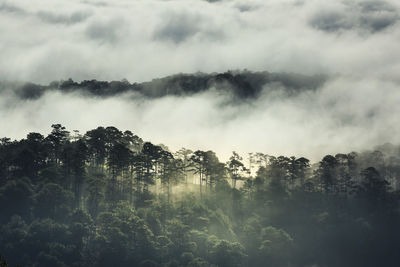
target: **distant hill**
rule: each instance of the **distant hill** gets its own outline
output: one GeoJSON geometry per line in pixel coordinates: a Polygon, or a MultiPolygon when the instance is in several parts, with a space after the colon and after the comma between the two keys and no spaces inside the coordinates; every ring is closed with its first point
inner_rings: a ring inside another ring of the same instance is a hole
{"type": "Polygon", "coordinates": [[[103,97],[109,97],[128,92],[137,92],[146,97],[153,98],[163,97],[167,95],[182,96],[197,94],[208,90],[212,88],[221,92],[230,94],[237,98],[257,98],[265,86],[272,85],[277,85],[285,89],[289,93],[295,93],[304,90],[314,90],[322,86],[328,77],[324,75],[318,75],[308,76],[299,74],[287,73],[253,72],[246,71],[230,71],[222,73],[212,73],[178,74],[161,78],[154,79],[151,81],[140,83],[131,83],[126,80],[118,81],[108,81],[86,80],[80,82],[76,82],[71,79],[51,82],[49,85],[41,85],[32,83],[12,82],[0,82],[0,92],[11,90],[16,96],[22,99],[35,99],[40,98],[46,91],[77,92],[81,92],[90,96],[103,97]]]}

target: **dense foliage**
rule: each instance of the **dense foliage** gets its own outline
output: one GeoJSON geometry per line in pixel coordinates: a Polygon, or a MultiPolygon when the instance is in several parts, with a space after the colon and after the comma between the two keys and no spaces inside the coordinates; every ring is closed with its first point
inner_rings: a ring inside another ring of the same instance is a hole
{"type": "MultiPolygon", "coordinates": [[[[306,266],[386,266],[398,266],[400,261],[399,197],[397,185],[400,180],[400,147],[385,145],[369,152],[327,155],[319,162],[311,165],[309,159],[283,156],[276,157],[260,153],[250,154],[246,160],[234,152],[227,163],[221,163],[213,151],[191,151],[184,148],[173,154],[167,147],[146,142],[129,131],[122,132],[114,127],[99,127],[82,135],[75,131],[71,133],[58,123],[46,137],[38,133],[29,133],[25,139],[13,141],[7,138],[0,139],[0,252],[11,265],[34,266],[306,266]]],[[[0,266],[8,266],[1,257],[0,266]]]]}

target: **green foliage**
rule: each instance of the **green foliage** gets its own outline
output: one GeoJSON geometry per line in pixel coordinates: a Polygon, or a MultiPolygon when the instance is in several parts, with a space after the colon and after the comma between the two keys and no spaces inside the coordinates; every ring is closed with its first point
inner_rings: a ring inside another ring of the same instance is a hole
{"type": "Polygon", "coordinates": [[[293,240],[288,233],[281,229],[277,229],[271,226],[262,229],[261,234],[261,245],[259,248],[260,252],[264,258],[267,262],[271,262],[277,266],[282,266],[287,265],[287,262],[290,257],[290,252],[293,242],[293,240]]]}
{"type": "MultiPolygon", "coordinates": [[[[226,164],[221,163],[213,151],[192,151],[183,149],[174,154],[165,146],[145,142],[130,131],[121,131],[114,127],[99,127],[84,134],[72,137],[62,125],[53,124],[51,133],[46,137],[34,132],[18,142],[0,138],[0,251],[7,259],[8,265],[38,266],[269,266],[277,267],[286,266],[397,267],[400,260],[397,252],[400,247],[400,207],[400,195],[396,186],[400,180],[399,147],[390,146],[382,151],[328,155],[314,165],[304,158],[280,156],[276,157],[260,153],[250,154],[248,171],[244,166],[246,161],[235,152],[226,164]]],[[[8,266],[3,257],[0,262],[4,266],[8,266]]]]}
{"type": "Polygon", "coordinates": [[[214,263],[218,266],[224,267],[235,266],[243,266],[245,262],[245,258],[248,256],[244,252],[244,247],[237,242],[231,242],[224,240],[220,240],[214,244],[210,253],[214,263]]]}
{"type": "Polygon", "coordinates": [[[63,189],[60,185],[53,183],[48,183],[43,186],[36,196],[36,205],[35,209],[38,217],[46,217],[50,216],[52,218],[59,218],[61,219],[66,217],[70,211],[73,198],[73,195],[71,191],[63,189]]]}
{"type": "Polygon", "coordinates": [[[34,192],[31,183],[29,179],[24,178],[16,181],[11,181],[7,182],[4,186],[0,188],[0,208],[1,212],[0,219],[3,217],[6,218],[10,217],[15,214],[22,216],[29,216],[32,207],[33,197],[34,192]]]}

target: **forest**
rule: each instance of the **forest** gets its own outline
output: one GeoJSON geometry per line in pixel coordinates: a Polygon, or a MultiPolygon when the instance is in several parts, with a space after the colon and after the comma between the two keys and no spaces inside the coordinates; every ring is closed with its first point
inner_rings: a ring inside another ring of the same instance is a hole
{"type": "Polygon", "coordinates": [[[289,93],[294,93],[306,90],[314,90],[320,87],[329,79],[327,75],[304,75],[293,73],[271,73],[266,71],[260,72],[254,72],[246,70],[237,70],[218,73],[210,73],[178,74],[155,79],[146,82],[138,83],[131,83],[127,80],[115,81],[84,80],[80,82],[76,82],[71,79],[50,82],[48,85],[42,85],[29,82],[22,82],[0,81],[0,93],[10,92],[18,98],[25,100],[34,100],[42,97],[45,93],[52,92],[72,93],[77,91],[83,95],[102,98],[111,97],[131,92],[137,94],[133,97],[158,98],[169,95],[176,96],[189,96],[210,90],[212,88],[221,93],[229,93],[236,100],[256,98],[260,95],[266,85],[279,85],[289,93]]]}
{"type": "Polygon", "coordinates": [[[122,131],[114,127],[101,127],[82,133],[68,130],[60,124],[53,124],[48,135],[32,132],[20,140],[0,138],[0,266],[212,266],[229,267],[233,266],[310,267],[355,267],[398,266],[400,261],[400,212],[399,208],[400,146],[385,144],[370,150],[325,156],[317,163],[303,157],[272,156],[266,152],[243,155],[233,152],[228,162],[221,162],[215,152],[183,148],[173,153],[164,144],[156,145],[139,137],[129,130],[122,131]]]}

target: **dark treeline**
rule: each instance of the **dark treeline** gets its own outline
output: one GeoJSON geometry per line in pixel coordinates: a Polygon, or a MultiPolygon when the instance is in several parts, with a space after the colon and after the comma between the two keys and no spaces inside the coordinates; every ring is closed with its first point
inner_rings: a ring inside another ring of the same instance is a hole
{"type": "Polygon", "coordinates": [[[29,133],[25,139],[14,141],[4,137],[0,141],[0,242],[1,266],[16,266],[105,266],[312,266],[353,267],[400,266],[399,192],[397,185],[400,179],[400,147],[387,144],[369,152],[328,155],[313,165],[304,157],[276,157],[261,153],[250,154],[244,159],[234,151],[228,162],[222,164],[213,151],[191,151],[185,148],[173,153],[166,147],[146,142],[128,130],[123,132],[113,127],[99,127],[82,135],[78,131],[68,132],[62,125],[54,124],[50,134],[29,133]]]}
{"type": "Polygon", "coordinates": [[[240,99],[257,97],[265,86],[269,84],[276,84],[280,85],[290,93],[305,89],[311,90],[321,87],[327,78],[323,75],[306,76],[298,74],[278,73],[261,72],[239,71],[231,72],[207,74],[203,73],[191,74],[179,74],[153,80],[149,82],[137,83],[130,83],[126,80],[120,81],[107,81],[87,80],[80,82],[75,82],[71,79],[64,81],[57,81],[53,82],[48,85],[40,85],[32,83],[14,83],[6,82],[0,83],[0,91],[10,90],[16,94],[20,99],[36,99],[41,97],[45,92],[54,91],[58,91],[66,93],[71,92],[79,92],[93,96],[100,97],[109,97],[128,92],[136,92],[143,96],[153,98],[169,95],[183,96],[203,92],[211,88],[214,88],[219,91],[227,92],[240,99]]]}

